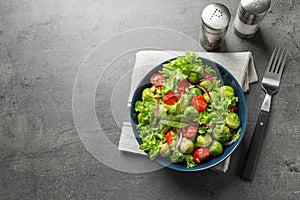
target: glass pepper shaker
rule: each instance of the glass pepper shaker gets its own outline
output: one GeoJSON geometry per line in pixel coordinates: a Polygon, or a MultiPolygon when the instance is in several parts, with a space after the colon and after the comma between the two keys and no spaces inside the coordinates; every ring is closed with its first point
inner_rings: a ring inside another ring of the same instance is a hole
{"type": "Polygon", "coordinates": [[[244,39],[247,39],[253,37],[257,31],[259,27],[259,23],[262,21],[268,10],[270,8],[271,0],[241,0],[238,9],[236,16],[234,20],[234,31],[236,35],[244,39]]]}
{"type": "Polygon", "coordinates": [[[211,51],[216,49],[223,45],[225,37],[225,35],[227,31],[230,20],[230,13],[227,7],[222,4],[216,3],[215,3],[207,5],[203,10],[202,13],[202,31],[201,44],[206,50],[211,51]]]}

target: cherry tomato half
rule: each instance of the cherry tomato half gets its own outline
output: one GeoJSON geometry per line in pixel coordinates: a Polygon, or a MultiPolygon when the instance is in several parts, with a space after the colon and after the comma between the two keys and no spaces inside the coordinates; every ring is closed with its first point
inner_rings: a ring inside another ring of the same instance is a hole
{"type": "Polygon", "coordinates": [[[173,139],[172,138],[172,134],[170,130],[166,135],[165,134],[167,144],[170,145],[171,144],[173,139]]]}
{"type": "Polygon", "coordinates": [[[195,136],[197,134],[198,130],[197,126],[191,126],[193,125],[189,126],[188,126],[182,129],[182,136],[186,138],[191,138],[195,136]]]}
{"type": "Polygon", "coordinates": [[[210,157],[210,153],[209,148],[199,148],[195,150],[193,154],[193,161],[197,163],[199,163],[210,157]]]}
{"type": "Polygon", "coordinates": [[[161,87],[164,83],[166,80],[166,79],[163,75],[162,73],[158,72],[156,73],[154,73],[150,78],[151,83],[156,87],[161,87]]]}
{"type": "Polygon", "coordinates": [[[166,93],[162,98],[162,100],[165,104],[169,105],[173,105],[179,101],[180,95],[175,93],[176,92],[170,92],[166,93]]]}
{"type": "Polygon", "coordinates": [[[183,80],[178,83],[178,90],[180,94],[185,94],[187,91],[190,84],[189,83],[186,79],[183,80]]]}
{"type": "Polygon", "coordinates": [[[200,111],[200,112],[204,112],[206,110],[207,104],[206,100],[205,99],[202,95],[195,95],[192,99],[192,103],[193,107],[200,111]]]}

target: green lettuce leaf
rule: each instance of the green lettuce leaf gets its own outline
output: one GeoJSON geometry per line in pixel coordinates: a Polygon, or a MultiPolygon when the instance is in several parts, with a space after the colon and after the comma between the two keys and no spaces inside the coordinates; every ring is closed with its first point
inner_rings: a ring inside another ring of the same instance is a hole
{"type": "Polygon", "coordinates": [[[193,160],[193,156],[189,154],[188,155],[184,155],[184,158],[187,164],[187,168],[192,168],[196,166],[197,166],[197,162],[196,164],[193,160]]]}
{"type": "Polygon", "coordinates": [[[177,128],[183,128],[192,125],[197,125],[197,123],[192,121],[185,116],[183,115],[164,115],[166,116],[162,116],[161,120],[160,118],[160,123],[167,126],[177,128]]]}
{"type": "Polygon", "coordinates": [[[140,149],[148,153],[149,153],[150,159],[153,160],[158,155],[160,148],[159,150],[159,146],[165,142],[165,135],[160,131],[156,128],[151,127],[153,126],[148,125],[147,126],[143,126],[138,129],[140,138],[141,138],[142,142],[141,146],[140,144],[140,149]]]}
{"type": "Polygon", "coordinates": [[[162,94],[164,94],[170,91],[174,91],[176,89],[179,82],[184,79],[187,79],[190,73],[194,73],[198,74],[201,78],[203,78],[204,70],[203,66],[204,66],[202,61],[196,53],[187,52],[185,57],[179,57],[173,60],[166,64],[164,64],[163,68],[160,72],[167,78],[165,83],[162,88],[162,94]]]}

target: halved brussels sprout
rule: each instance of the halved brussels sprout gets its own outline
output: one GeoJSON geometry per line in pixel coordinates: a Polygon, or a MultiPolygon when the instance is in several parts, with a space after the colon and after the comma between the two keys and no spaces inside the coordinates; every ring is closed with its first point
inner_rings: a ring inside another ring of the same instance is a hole
{"type": "Polygon", "coordinates": [[[192,72],[191,72],[188,77],[188,81],[193,84],[198,83],[200,81],[200,77],[198,73],[192,72]]]}
{"type": "Polygon", "coordinates": [[[220,89],[220,93],[222,98],[229,99],[233,98],[235,94],[234,91],[234,89],[230,86],[229,86],[225,85],[227,86],[222,86],[220,89]]]}
{"type": "Polygon", "coordinates": [[[230,128],[235,129],[239,128],[241,124],[241,121],[238,115],[238,114],[231,112],[232,113],[228,113],[225,119],[225,121],[226,125],[230,128]]]}
{"type": "Polygon", "coordinates": [[[179,147],[180,151],[184,154],[188,154],[193,152],[194,148],[194,144],[192,140],[185,138],[183,138],[181,142],[179,147]]]}
{"type": "Polygon", "coordinates": [[[197,146],[202,147],[208,147],[212,142],[213,141],[211,136],[207,133],[203,135],[199,135],[196,140],[197,144],[197,146]]]}
{"type": "Polygon", "coordinates": [[[225,142],[229,141],[232,136],[232,134],[229,128],[225,125],[218,125],[213,129],[213,133],[212,133],[214,138],[218,141],[222,143],[225,142]]]}
{"type": "Polygon", "coordinates": [[[189,106],[185,109],[184,114],[184,115],[191,118],[195,118],[198,117],[199,114],[197,110],[192,106],[189,106]]]}
{"type": "Polygon", "coordinates": [[[159,146],[160,149],[159,152],[162,157],[166,157],[170,155],[170,148],[168,144],[166,143],[164,143],[160,145],[159,146]]]}
{"type": "Polygon", "coordinates": [[[210,155],[213,156],[217,156],[223,153],[223,146],[220,142],[216,141],[213,141],[210,147],[209,146],[210,155]]]}

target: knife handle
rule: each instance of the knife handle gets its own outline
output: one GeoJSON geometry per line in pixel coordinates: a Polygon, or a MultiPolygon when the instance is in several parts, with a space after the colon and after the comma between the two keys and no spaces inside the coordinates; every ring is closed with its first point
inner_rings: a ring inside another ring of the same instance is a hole
{"type": "Polygon", "coordinates": [[[243,178],[248,180],[252,180],[254,176],[255,171],[258,159],[262,144],[264,132],[265,132],[265,127],[266,127],[269,114],[270,113],[263,110],[261,110],[258,118],[254,132],[247,155],[243,170],[241,176],[241,178],[243,178]]]}

